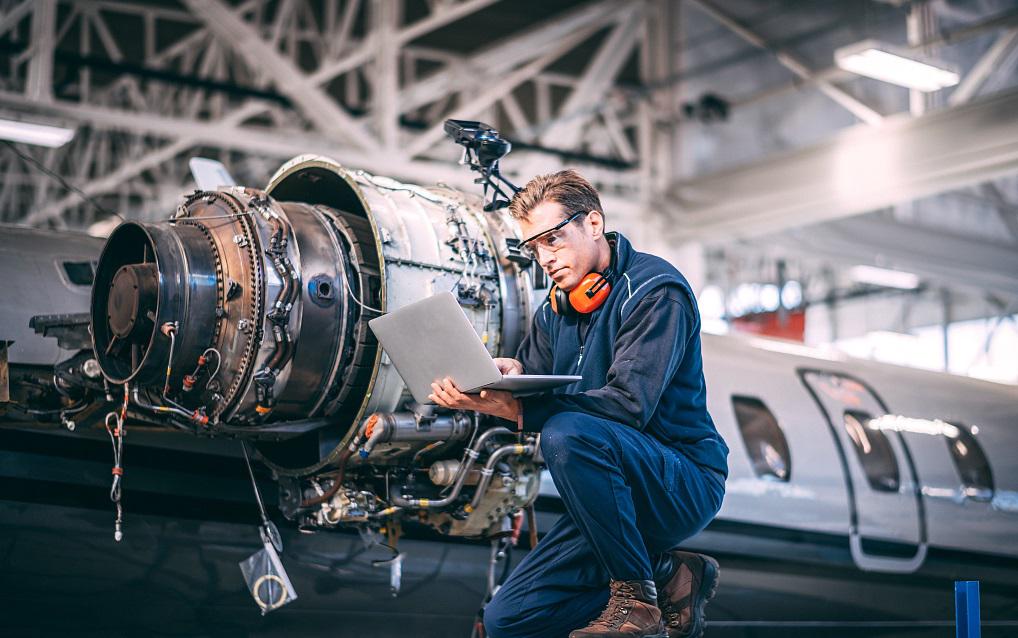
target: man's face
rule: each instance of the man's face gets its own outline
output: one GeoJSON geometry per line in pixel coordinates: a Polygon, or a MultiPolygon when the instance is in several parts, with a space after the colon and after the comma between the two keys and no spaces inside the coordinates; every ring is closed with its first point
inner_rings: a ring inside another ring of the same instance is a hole
{"type": "MultiPolygon", "coordinates": [[[[556,231],[552,241],[537,240],[529,245],[536,255],[540,265],[554,282],[563,290],[569,291],[576,287],[585,275],[596,270],[598,258],[598,246],[595,239],[603,234],[603,218],[597,211],[584,215],[556,231]]],[[[520,219],[519,223],[523,237],[527,238],[552,228],[577,211],[568,211],[558,202],[544,201],[530,211],[526,219],[520,219]]],[[[540,238],[547,240],[548,236],[540,238]]]]}

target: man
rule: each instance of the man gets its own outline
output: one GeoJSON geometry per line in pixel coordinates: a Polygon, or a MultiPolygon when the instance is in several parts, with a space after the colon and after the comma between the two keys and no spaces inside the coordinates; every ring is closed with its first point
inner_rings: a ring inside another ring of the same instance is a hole
{"type": "Polygon", "coordinates": [[[673,550],[681,542],[704,528],[722,505],[728,449],[707,412],[696,302],[686,279],[664,259],[634,250],[624,235],[605,232],[605,217],[596,189],[573,170],[535,177],[511,200],[510,211],[527,239],[520,246],[532,254],[562,292],[578,292],[575,301],[547,301],[539,307],[515,359],[495,359],[503,374],[580,374],[584,380],[547,394],[517,399],[503,391],[483,391],[478,395],[463,395],[448,378],[433,385],[432,401],[447,407],[472,410],[508,419],[526,431],[541,432],[541,452],[567,511],[522,562],[484,610],[484,626],[492,638],[547,637],[593,638],[701,636],[704,625],[703,608],[717,588],[718,564],[707,556],[673,550]],[[601,304],[583,291],[601,285],[587,273],[605,273],[611,289],[601,304]],[[569,312],[564,302],[589,313],[569,312]]]}

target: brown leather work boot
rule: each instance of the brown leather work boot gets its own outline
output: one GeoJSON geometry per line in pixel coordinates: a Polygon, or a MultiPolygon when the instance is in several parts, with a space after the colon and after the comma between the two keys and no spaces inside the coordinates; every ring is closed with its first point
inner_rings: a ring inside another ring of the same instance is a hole
{"type": "Polygon", "coordinates": [[[618,581],[613,580],[610,584],[611,595],[605,610],[585,628],[572,631],[568,638],[666,638],[665,629],[661,619],[661,613],[656,604],[657,592],[653,581],[618,581]]]}
{"type": "Polygon", "coordinates": [[[668,638],[700,638],[703,634],[706,624],[704,609],[706,605],[715,595],[719,579],[719,566],[716,560],[706,555],[676,550],[669,552],[679,567],[667,584],[663,586],[658,599],[658,604],[662,612],[668,638]]]}

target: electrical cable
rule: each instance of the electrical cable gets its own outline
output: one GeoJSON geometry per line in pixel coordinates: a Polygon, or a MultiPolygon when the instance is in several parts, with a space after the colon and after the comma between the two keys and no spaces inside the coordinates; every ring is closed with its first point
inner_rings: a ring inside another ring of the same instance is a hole
{"type": "Polygon", "coordinates": [[[221,355],[215,347],[210,347],[205,349],[198,359],[198,362],[194,371],[189,375],[185,375],[184,380],[184,387],[185,391],[190,389],[189,383],[191,384],[195,383],[202,369],[207,364],[207,358],[211,352],[216,355],[217,360],[214,368],[208,377],[205,388],[207,390],[213,379],[218,373],[220,369],[222,361],[221,355]]]}
{"type": "Polygon", "coordinates": [[[13,143],[7,140],[0,140],[4,144],[7,146],[24,161],[32,165],[40,171],[58,182],[66,189],[78,195],[87,203],[90,204],[103,214],[117,217],[123,222],[127,221],[124,217],[117,213],[109,210],[102,206],[93,198],[68,182],[61,176],[51,170],[32,156],[23,152],[13,143]]]}
{"type": "Polygon", "coordinates": [[[363,308],[367,310],[375,312],[381,315],[385,315],[385,312],[381,310],[368,306],[361,302],[354,294],[349,284],[347,277],[342,277],[344,286],[350,297],[353,301],[363,308]]]}
{"type": "Polygon", "coordinates": [[[80,401],[66,408],[50,409],[39,409],[29,408],[19,403],[12,402],[8,404],[12,407],[25,413],[36,416],[41,416],[61,414],[76,414],[86,409],[89,405],[87,401],[80,401]]]}
{"type": "Polygon", "coordinates": [[[377,544],[388,549],[392,552],[392,556],[387,559],[375,559],[371,561],[372,565],[376,566],[387,563],[390,561],[399,557],[400,553],[396,548],[389,544],[384,542],[379,541],[377,544]]]}
{"type": "Polygon", "coordinates": [[[119,413],[111,412],[106,415],[104,423],[107,432],[110,438],[113,454],[113,467],[111,472],[113,476],[110,493],[110,499],[115,504],[116,512],[114,538],[119,543],[123,537],[122,479],[123,475],[123,440],[126,433],[126,417],[129,398],[129,387],[125,382],[123,404],[119,413]],[[115,427],[111,430],[110,423],[112,417],[115,427]]]}
{"type": "Polygon", "coordinates": [[[263,525],[268,526],[269,522],[261,495],[253,471],[249,458],[246,442],[242,440],[242,449],[245,462],[256,499],[263,525]]]}
{"type": "Polygon", "coordinates": [[[210,347],[203,352],[203,356],[207,356],[207,353],[211,352],[215,353],[217,358],[217,362],[213,372],[209,375],[209,379],[206,385],[206,389],[207,389],[212,380],[218,373],[220,369],[222,362],[222,358],[220,353],[215,347],[210,347]]]}

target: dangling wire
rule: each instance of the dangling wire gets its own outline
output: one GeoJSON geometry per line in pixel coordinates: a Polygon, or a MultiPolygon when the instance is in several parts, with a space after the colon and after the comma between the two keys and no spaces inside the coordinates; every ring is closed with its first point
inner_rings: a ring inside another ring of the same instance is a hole
{"type": "Polygon", "coordinates": [[[128,384],[124,383],[124,400],[119,412],[111,412],[106,415],[104,424],[111,441],[113,455],[112,480],[110,494],[111,501],[115,504],[116,511],[114,540],[120,542],[123,536],[122,480],[124,472],[123,465],[123,444],[126,431],[126,417],[129,398],[129,391],[128,384]]]}
{"type": "Polygon", "coordinates": [[[471,638],[484,638],[483,613],[484,609],[507,579],[511,569],[512,559],[512,549],[515,545],[518,538],[522,516],[518,513],[514,518],[506,517],[503,521],[503,529],[491,537],[491,550],[487,574],[487,591],[482,601],[480,608],[475,616],[471,638]],[[498,564],[504,561],[501,572],[496,576],[498,564]]]}
{"type": "Polygon", "coordinates": [[[5,140],[0,140],[6,146],[24,161],[30,164],[42,173],[55,180],[66,189],[78,195],[84,202],[89,204],[102,213],[109,216],[119,218],[122,222],[126,222],[126,218],[115,212],[107,209],[100,204],[93,198],[80,189],[69,183],[65,178],[51,170],[32,156],[21,151],[16,145],[9,141],[5,140]]]}
{"type": "Polygon", "coordinates": [[[246,442],[242,441],[242,450],[246,466],[256,499],[260,515],[263,525],[267,526],[269,521],[256,480],[249,458],[246,442]]]}
{"type": "Polygon", "coordinates": [[[213,347],[209,347],[204,350],[197,360],[197,364],[193,372],[189,375],[185,375],[184,380],[184,390],[186,391],[190,389],[196,381],[203,368],[207,365],[209,354],[216,354],[216,360],[215,365],[208,377],[205,387],[206,391],[220,369],[222,361],[222,357],[219,351],[213,347]]]}
{"type": "Polygon", "coordinates": [[[366,305],[359,300],[350,287],[347,277],[343,276],[342,279],[346,290],[352,300],[361,307],[366,310],[372,311],[381,315],[386,313],[383,311],[366,305]]]}
{"type": "Polygon", "coordinates": [[[214,353],[216,356],[216,363],[215,367],[209,376],[208,382],[206,384],[206,390],[219,371],[222,363],[222,356],[216,348],[211,347],[204,350],[203,356],[207,357],[209,353],[214,353]]]}

